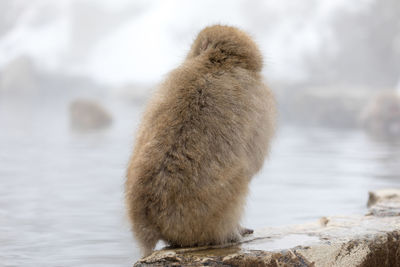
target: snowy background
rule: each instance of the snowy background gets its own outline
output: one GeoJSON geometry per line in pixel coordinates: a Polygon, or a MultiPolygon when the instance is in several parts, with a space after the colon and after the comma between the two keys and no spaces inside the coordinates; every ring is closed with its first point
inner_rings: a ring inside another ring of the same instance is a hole
{"type": "Polygon", "coordinates": [[[395,0],[376,1],[370,0],[347,1],[343,0],[264,1],[250,0],[219,1],[139,0],[134,1],[122,0],[109,1],[103,0],[12,0],[0,1],[0,69],[18,56],[28,56],[40,70],[86,76],[100,83],[115,86],[154,83],[160,81],[162,76],[181,62],[197,32],[207,25],[219,23],[237,26],[249,32],[259,44],[265,56],[264,74],[271,80],[281,80],[293,82],[340,78],[344,82],[360,83],[362,79],[375,72],[389,72],[372,75],[380,80],[375,84],[388,86],[393,85],[400,76],[400,45],[399,22],[400,4],[395,0]],[[332,68],[342,68],[341,73],[351,70],[355,78],[341,77],[338,70],[328,70],[332,68]],[[324,76],[316,79],[315,74],[324,76]]]}

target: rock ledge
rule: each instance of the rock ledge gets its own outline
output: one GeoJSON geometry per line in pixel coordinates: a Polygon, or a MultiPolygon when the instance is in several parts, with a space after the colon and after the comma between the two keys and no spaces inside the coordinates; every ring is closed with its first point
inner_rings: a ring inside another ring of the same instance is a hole
{"type": "Polygon", "coordinates": [[[367,215],[322,217],[319,221],[301,225],[273,228],[267,228],[259,230],[237,244],[215,247],[206,247],[175,249],[165,249],[155,252],[151,255],[138,261],[134,266],[400,266],[400,190],[391,189],[371,192],[369,201],[370,209],[367,215]]]}

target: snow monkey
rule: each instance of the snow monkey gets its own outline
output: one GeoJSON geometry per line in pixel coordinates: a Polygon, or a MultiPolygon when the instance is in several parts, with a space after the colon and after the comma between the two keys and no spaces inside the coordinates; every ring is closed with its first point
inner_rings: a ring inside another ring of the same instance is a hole
{"type": "Polygon", "coordinates": [[[150,254],[160,239],[175,247],[215,245],[238,241],[241,236],[252,231],[239,225],[250,181],[253,175],[259,171],[268,152],[274,130],[275,104],[273,96],[262,80],[261,71],[263,64],[261,53],[253,40],[244,32],[234,27],[216,25],[205,28],[199,33],[183,63],[169,74],[147,106],[137,133],[136,142],[127,172],[126,189],[126,203],[134,234],[138,241],[144,255],[150,254]]]}

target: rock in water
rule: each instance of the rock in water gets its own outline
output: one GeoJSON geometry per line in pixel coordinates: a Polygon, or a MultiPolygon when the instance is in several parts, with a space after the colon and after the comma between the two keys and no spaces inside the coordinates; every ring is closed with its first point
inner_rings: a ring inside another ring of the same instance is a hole
{"type": "Polygon", "coordinates": [[[81,130],[81,131],[101,129],[105,128],[111,125],[112,119],[111,115],[104,108],[94,101],[88,100],[79,99],[74,101],[70,105],[70,123],[72,128],[76,130],[81,130]]]}
{"type": "Polygon", "coordinates": [[[400,96],[394,92],[386,92],[376,96],[367,106],[363,112],[361,118],[361,122],[363,126],[370,135],[378,139],[386,140],[391,141],[396,140],[400,140],[400,96]]]}

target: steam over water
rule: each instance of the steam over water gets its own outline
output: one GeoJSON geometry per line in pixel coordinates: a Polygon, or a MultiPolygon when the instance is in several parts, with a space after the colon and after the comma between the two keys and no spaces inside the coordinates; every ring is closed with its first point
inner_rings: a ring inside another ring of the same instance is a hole
{"type": "MultiPolygon", "coordinates": [[[[143,107],[119,100],[109,100],[106,104],[115,118],[112,128],[103,131],[80,133],[70,131],[66,101],[58,100],[51,104],[29,104],[9,101],[0,101],[0,260],[2,266],[130,266],[140,255],[131,235],[124,211],[123,188],[125,170],[132,146],[134,133],[143,107]]],[[[303,129],[284,125],[278,131],[270,157],[266,162],[265,167],[253,181],[244,220],[245,225],[256,229],[268,226],[277,226],[311,221],[323,216],[338,214],[366,213],[367,190],[399,185],[400,148],[370,141],[360,130],[337,131],[320,128],[303,129]]]]}

